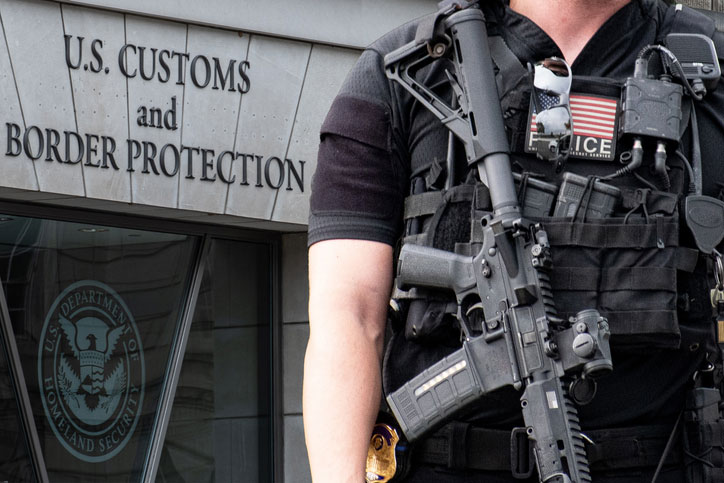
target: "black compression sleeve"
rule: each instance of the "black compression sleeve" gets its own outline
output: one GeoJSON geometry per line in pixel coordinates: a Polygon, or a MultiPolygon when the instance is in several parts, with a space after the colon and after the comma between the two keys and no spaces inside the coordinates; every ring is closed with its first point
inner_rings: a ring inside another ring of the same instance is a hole
{"type": "Polygon", "coordinates": [[[379,54],[367,50],[350,74],[338,96],[333,103],[321,129],[321,139],[310,201],[309,244],[323,240],[337,238],[374,240],[394,245],[400,233],[406,178],[406,172],[394,147],[389,86],[382,70],[379,54]]]}

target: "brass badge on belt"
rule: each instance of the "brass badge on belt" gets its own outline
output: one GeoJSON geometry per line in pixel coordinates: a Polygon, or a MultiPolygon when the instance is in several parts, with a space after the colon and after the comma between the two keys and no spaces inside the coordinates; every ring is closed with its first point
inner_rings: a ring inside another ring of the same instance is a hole
{"type": "Polygon", "coordinates": [[[395,455],[395,451],[399,438],[397,431],[387,424],[378,423],[374,427],[369,446],[366,467],[366,483],[376,482],[383,483],[389,482],[395,474],[397,467],[397,463],[395,455]]]}

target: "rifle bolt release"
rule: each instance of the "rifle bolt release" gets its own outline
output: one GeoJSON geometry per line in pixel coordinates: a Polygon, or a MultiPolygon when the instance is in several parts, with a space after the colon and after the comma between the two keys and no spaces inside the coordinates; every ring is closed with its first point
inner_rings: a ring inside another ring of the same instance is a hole
{"type": "Polygon", "coordinates": [[[497,251],[495,247],[491,247],[488,251],[489,256],[494,257],[497,253],[497,251]]]}

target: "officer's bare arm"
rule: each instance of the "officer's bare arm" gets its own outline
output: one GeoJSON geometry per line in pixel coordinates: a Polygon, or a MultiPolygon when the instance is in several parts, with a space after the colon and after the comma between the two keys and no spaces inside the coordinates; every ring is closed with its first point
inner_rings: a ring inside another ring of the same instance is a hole
{"type": "Polygon", "coordinates": [[[364,465],[371,430],[379,407],[381,383],[380,372],[384,330],[392,280],[392,247],[381,243],[357,240],[330,240],[314,244],[309,251],[310,298],[309,302],[310,336],[305,359],[303,397],[305,436],[314,483],[360,483],[364,477],[364,465]]]}

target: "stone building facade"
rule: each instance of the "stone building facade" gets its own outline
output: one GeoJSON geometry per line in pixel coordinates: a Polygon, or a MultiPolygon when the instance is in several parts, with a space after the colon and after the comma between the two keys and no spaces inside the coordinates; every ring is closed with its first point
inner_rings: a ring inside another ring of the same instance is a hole
{"type": "MultiPolygon", "coordinates": [[[[202,2],[119,0],[0,0],[0,283],[0,481],[119,481],[310,482],[301,417],[302,366],[308,333],[306,251],[306,227],[310,186],[315,167],[319,128],[332,99],[363,47],[394,26],[435,9],[436,0],[209,0],[202,2]]],[[[691,0],[691,6],[724,12],[722,0],[691,0]]]]}

